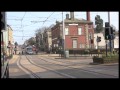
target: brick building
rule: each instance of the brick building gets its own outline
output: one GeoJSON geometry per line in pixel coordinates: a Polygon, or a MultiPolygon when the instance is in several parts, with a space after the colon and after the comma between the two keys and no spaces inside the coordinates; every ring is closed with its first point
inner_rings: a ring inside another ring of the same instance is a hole
{"type": "MultiPolygon", "coordinates": [[[[74,12],[70,12],[70,17],[69,19],[69,14],[66,14],[66,19],[64,19],[64,23],[65,41],[64,39],[65,46],[65,50],[77,50],[86,49],[93,48],[94,46],[94,35],[93,22],[90,21],[90,12],[86,12],[88,13],[86,14],[87,20],[82,19],[78,19],[74,18],[74,12]]],[[[58,47],[61,45],[61,46],[64,44],[61,44],[61,38],[63,37],[63,33],[62,26],[63,28],[62,22],[59,22],[57,21],[55,26],[52,29],[52,44],[53,48],[58,47]]]]}
{"type": "Polygon", "coordinates": [[[52,41],[51,30],[52,29],[49,29],[45,30],[43,35],[44,37],[44,46],[45,46],[44,50],[47,52],[51,50],[52,41]]]}

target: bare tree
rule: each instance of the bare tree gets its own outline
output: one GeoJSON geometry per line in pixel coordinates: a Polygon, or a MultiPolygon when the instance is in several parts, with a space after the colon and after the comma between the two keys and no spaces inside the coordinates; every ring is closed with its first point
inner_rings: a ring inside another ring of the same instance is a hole
{"type": "Polygon", "coordinates": [[[45,31],[48,27],[45,26],[45,27],[40,28],[36,30],[36,33],[41,33],[45,31]]]}

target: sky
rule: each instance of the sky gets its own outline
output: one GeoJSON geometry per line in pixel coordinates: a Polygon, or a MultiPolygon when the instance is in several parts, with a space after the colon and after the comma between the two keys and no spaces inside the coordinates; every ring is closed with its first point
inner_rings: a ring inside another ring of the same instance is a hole
{"type": "MultiPolygon", "coordinates": [[[[58,21],[62,21],[62,12],[56,12],[52,11],[54,12],[7,12],[7,24],[10,25],[13,30],[13,34],[14,42],[18,42],[19,45],[24,44],[25,40],[29,39],[31,37],[35,37],[35,31],[40,28],[45,26],[49,26],[53,24],[55,24],[56,20],[58,21]]],[[[92,22],[95,24],[95,17],[96,15],[100,15],[101,19],[103,19],[103,24],[104,24],[106,23],[104,22],[108,22],[108,12],[90,12],[90,17],[92,22]]],[[[110,12],[110,24],[115,26],[118,31],[119,28],[119,12],[110,12]]],[[[74,17],[79,19],[81,18],[86,19],[86,12],[82,12],[84,11],[80,12],[74,12],[74,17]]],[[[66,14],[68,13],[69,14],[70,12],[63,12],[63,16],[64,20],[66,18],[66,14]]],[[[106,25],[104,25],[102,25],[104,26],[106,25]]]]}

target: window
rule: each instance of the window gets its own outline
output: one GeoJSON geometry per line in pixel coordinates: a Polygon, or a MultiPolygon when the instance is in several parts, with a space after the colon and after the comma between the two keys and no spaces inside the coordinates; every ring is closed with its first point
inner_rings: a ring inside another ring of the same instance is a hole
{"type": "Polygon", "coordinates": [[[82,33],[82,28],[78,28],[78,35],[81,35],[82,33]]]}
{"type": "Polygon", "coordinates": [[[73,42],[73,48],[77,48],[77,40],[74,39],[73,42]]]}
{"type": "Polygon", "coordinates": [[[90,31],[89,36],[89,40],[93,39],[92,38],[92,33],[90,31]]]}
{"type": "Polygon", "coordinates": [[[68,28],[65,28],[65,35],[68,35],[68,28]]]}

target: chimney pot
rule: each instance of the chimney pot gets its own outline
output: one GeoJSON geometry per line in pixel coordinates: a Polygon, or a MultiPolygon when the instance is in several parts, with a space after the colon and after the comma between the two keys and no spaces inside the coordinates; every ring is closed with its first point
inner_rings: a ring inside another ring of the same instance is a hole
{"type": "Polygon", "coordinates": [[[90,12],[89,11],[85,14],[87,14],[86,17],[87,17],[87,21],[90,21],[90,12]]]}
{"type": "Polygon", "coordinates": [[[71,20],[74,20],[74,12],[70,12],[70,16],[71,20]]]}
{"type": "Polygon", "coordinates": [[[66,19],[69,19],[69,14],[66,14],[66,19]]]}

